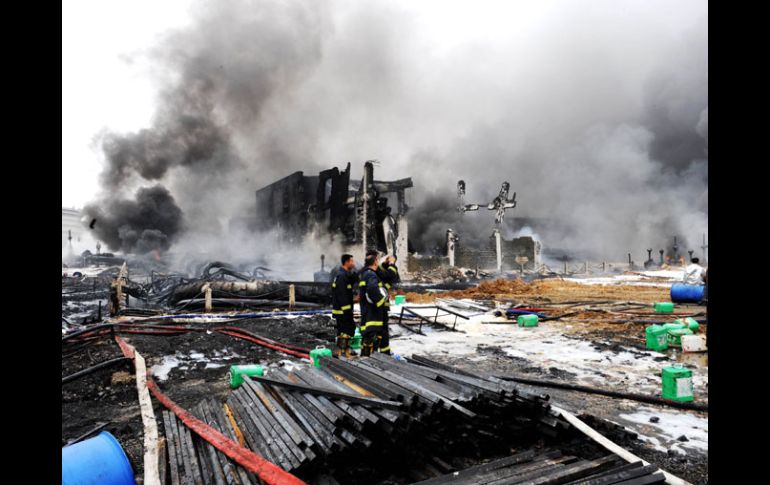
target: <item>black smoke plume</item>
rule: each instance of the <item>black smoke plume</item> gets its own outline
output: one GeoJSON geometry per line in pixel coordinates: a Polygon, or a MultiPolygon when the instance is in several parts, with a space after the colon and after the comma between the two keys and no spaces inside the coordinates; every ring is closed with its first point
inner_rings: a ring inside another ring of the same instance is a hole
{"type": "Polygon", "coordinates": [[[89,218],[95,220],[93,229],[100,240],[105,242],[110,250],[118,250],[128,253],[146,253],[153,250],[167,250],[176,237],[183,229],[183,217],[182,212],[167,189],[159,185],[138,189],[134,199],[115,198],[104,200],[99,204],[89,204],[83,209],[89,218]]]}

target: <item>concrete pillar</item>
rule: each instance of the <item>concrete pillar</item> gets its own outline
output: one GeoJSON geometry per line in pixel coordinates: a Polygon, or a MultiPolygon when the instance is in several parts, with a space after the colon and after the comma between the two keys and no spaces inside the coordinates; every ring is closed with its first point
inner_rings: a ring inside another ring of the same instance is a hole
{"type": "Polygon", "coordinates": [[[502,274],[502,254],[501,235],[499,229],[495,229],[493,233],[495,240],[495,244],[497,263],[497,272],[502,274]]]}
{"type": "Polygon", "coordinates": [[[408,250],[408,225],[406,215],[399,215],[397,218],[397,236],[395,246],[395,256],[401,261],[403,261],[403,266],[406,271],[407,266],[408,250]]]}
{"type": "Polygon", "coordinates": [[[205,301],[204,312],[209,313],[213,310],[212,299],[212,291],[209,283],[206,283],[203,287],[205,301]]]}
{"type": "Polygon", "coordinates": [[[452,229],[448,229],[446,235],[447,241],[447,255],[449,259],[449,263],[450,267],[455,267],[455,246],[456,238],[454,233],[452,229]]]}

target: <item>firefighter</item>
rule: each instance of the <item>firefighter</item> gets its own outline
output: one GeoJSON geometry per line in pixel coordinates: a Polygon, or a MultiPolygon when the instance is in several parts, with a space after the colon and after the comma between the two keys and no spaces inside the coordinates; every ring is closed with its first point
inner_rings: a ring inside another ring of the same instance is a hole
{"type": "Polygon", "coordinates": [[[353,300],[354,284],[358,282],[358,277],[354,269],[355,263],[351,254],[344,254],[341,258],[341,266],[334,278],[332,284],[332,313],[336,321],[337,327],[337,333],[335,355],[343,354],[347,356],[352,355],[349,346],[350,337],[355,333],[355,324],[353,316],[353,300]]]}
{"type": "Polygon", "coordinates": [[[362,322],[361,326],[362,338],[362,345],[361,356],[370,356],[376,344],[382,337],[386,312],[385,304],[389,296],[377,272],[378,266],[377,255],[367,253],[365,261],[365,267],[361,274],[361,278],[363,293],[360,303],[362,310],[362,322]]]}
{"type": "MultiPolygon", "coordinates": [[[[368,269],[366,265],[359,271],[358,275],[359,292],[360,320],[363,323],[365,320],[366,305],[364,305],[366,290],[366,283],[364,279],[363,274],[368,269]]],[[[379,253],[375,250],[368,250],[365,255],[365,258],[373,257],[373,258],[377,259],[379,253]]],[[[363,331],[363,328],[360,329],[363,331]]]]}
{"type": "MultiPolygon", "coordinates": [[[[378,269],[378,275],[387,291],[390,292],[400,280],[396,264],[397,258],[394,256],[387,256],[384,262],[378,269]]],[[[385,303],[385,314],[383,322],[383,329],[381,339],[375,344],[380,353],[391,354],[389,342],[389,329],[388,325],[390,305],[389,306],[389,296],[385,303]]]]}

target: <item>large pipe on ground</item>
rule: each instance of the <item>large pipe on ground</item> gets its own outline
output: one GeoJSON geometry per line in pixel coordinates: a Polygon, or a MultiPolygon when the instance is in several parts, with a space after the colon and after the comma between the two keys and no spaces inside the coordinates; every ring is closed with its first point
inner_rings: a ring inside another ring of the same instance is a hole
{"type": "Polygon", "coordinates": [[[211,289],[211,297],[215,299],[269,297],[274,298],[287,297],[289,292],[289,285],[295,285],[296,300],[301,301],[325,304],[330,304],[331,288],[327,283],[271,281],[267,280],[257,280],[248,282],[222,281],[200,281],[179,285],[168,299],[173,306],[182,300],[195,299],[203,294],[204,286],[208,284],[211,289]]]}

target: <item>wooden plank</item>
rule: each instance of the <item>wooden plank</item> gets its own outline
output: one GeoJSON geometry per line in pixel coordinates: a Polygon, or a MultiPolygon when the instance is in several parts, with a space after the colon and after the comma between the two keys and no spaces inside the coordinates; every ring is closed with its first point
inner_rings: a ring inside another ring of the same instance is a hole
{"type": "Polygon", "coordinates": [[[179,464],[177,450],[177,439],[174,430],[175,426],[174,424],[175,416],[169,411],[163,411],[162,414],[164,422],[164,428],[168,446],[168,454],[171,485],[181,485],[180,476],[178,468],[179,464]]]}
{"type": "MultiPolygon", "coordinates": [[[[535,458],[535,451],[529,450],[524,452],[513,455],[509,457],[470,467],[453,473],[454,474],[444,475],[419,482],[419,485],[436,485],[442,483],[451,483],[458,482],[470,476],[476,476],[485,472],[508,466],[530,462],[535,458]]],[[[412,485],[418,485],[417,483],[412,485]]]]}
{"type": "Polygon", "coordinates": [[[158,455],[159,461],[158,466],[160,483],[163,485],[167,484],[168,471],[167,460],[167,449],[166,442],[165,438],[159,438],[158,443],[158,455]]]}
{"type": "MultiPolygon", "coordinates": [[[[209,399],[207,403],[206,411],[212,422],[212,427],[230,439],[236,442],[236,437],[232,428],[230,427],[226,417],[220,407],[219,402],[213,399],[209,399]]],[[[259,480],[254,473],[237,464],[223,453],[220,454],[226,459],[227,466],[223,465],[223,469],[228,470],[232,469],[237,477],[231,478],[234,480],[240,480],[243,484],[258,483],[259,480]]],[[[230,475],[226,475],[227,480],[231,480],[230,475]]]]}
{"type": "Polygon", "coordinates": [[[345,394],[333,391],[319,389],[309,386],[304,385],[279,381],[273,379],[257,376],[249,376],[252,380],[279,387],[285,387],[291,389],[302,391],[312,394],[344,400],[377,407],[383,407],[397,410],[402,408],[402,403],[398,402],[369,398],[362,397],[357,395],[345,394]]]}
{"type": "Polygon", "coordinates": [[[136,376],[136,384],[140,407],[140,411],[143,424],[144,446],[144,483],[147,485],[161,485],[158,465],[159,461],[158,442],[158,432],[156,419],[146,382],[147,376],[147,372],[145,360],[142,355],[135,351],[134,357],[136,376]]]}
{"type": "Polygon", "coordinates": [[[603,470],[611,466],[620,459],[615,454],[595,460],[589,461],[582,460],[572,464],[561,467],[553,473],[535,478],[527,476],[518,476],[511,478],[490,482],[490,485],[508,485],[512,484],[527,485],[558,485],[563,484],[578,478],[582,478],[586,476],[603,470]]]}
{"type": "MultiPolygon", "coordinates": [[[[289,451],[291,456],[287,455],[293,463],[294,468],[298,468],[301,464],[307,460],[307,456],[303,453],[301,449],[294,441],[292,437],[284,428],[279,421],[279,417],[270,412],[270,411],[254,393],[243,387],[237,391],[243,391],[242,397],[247,406],[250,406],[262,419],[265,424],[269,426],[268,430],[275,438],[279,445],[283,445],[289,451]]],[[[245,376],[244,380],[249,377],[245,376]]]]}
{"type": "Polygon", "coordinates": [[[662,473],[664,472],[660,472],[646,477],[642,477],[620,482],[616,485],[645,485],[655,483],[662,483],[667,481],[666,476],[662,473]]]}
{"type": "Polygon", "coordinates": [[[240,420],[250,432],[246,435],[247,441],[250,434],[252,438],[251,445],[252,449],[259,449],[259,443],[262,442],[269,448],[270,455],[264,455],[268,457],[272,456],[271,460],[286,470],[292,469],[293,465],[282,449],[267,429],[260,418],[255,415],[253,410],[244,404],[243,398],[240,393],[234,392],[228,402],[232,405],[233,410],[240,416],[240,420]]]}
{"type": "Polygon", "coordinates": [[[570,482],[570,485],[607,485],[614,484],[621,481],[646,475],[651,474],[657,471],[657,467],[651,465],[643,466],[641,462],[637,462],[630,464],[626,464],[598,474],[592,475],[586,478],[574,482],[570,482]]]}
{"type": "MultiPolygon", "coordinates": [[[[200,445],[199,455],[206,457],[206,468],[208,468],[208,472],[213,479],[216,485],[225,485],[225,475],[220,462],[217,456],[216,449],[209,443],[204,440],[199,440],[196,444],[200,445]]],[[[205,405],[205,401],[197,406],[198,416],[205,421],[209,421],[206,418],[205,405]]]]}

